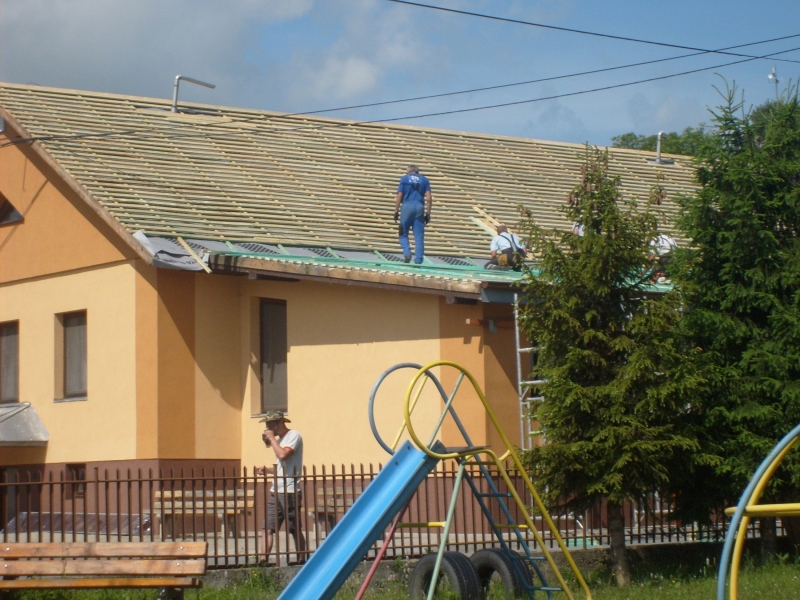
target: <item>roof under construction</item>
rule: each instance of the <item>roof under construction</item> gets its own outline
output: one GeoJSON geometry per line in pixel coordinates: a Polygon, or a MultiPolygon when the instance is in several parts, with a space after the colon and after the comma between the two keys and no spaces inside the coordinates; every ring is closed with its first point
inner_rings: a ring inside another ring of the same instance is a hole
{"type": "MultiPolygon", "coordinates": [[[[515,224],[519,219],[518,206],[528,208],[541,226],[569,228],[563,209],[568,194],[579,180],[585,149],[581,145],[516,138],[185,103],[174,113],[168,100],[0,83],[0,112],[12,129],[5,131],[11,141],[32,144],[51,159],[89,202],[97,204],[130,235],[140,231],[149,240],[190,239],[198,251],[242,260],[246,255],[263,263],[323,263],[328,266],[395,271],[437,277],[514,280],[517,274],[485,271],[483,267],[497,223],[515,224]],[[434,200],[431,223],[425,231],[426,261],[420,268],[400,264],[396,225],[392,217],[397,182],[409,163],[417,164],[431,181],[434,200]]],[[[669,156],[668,164],[654,162],[651,152],[611,149],[610,173],[621,176],[623,194],[644,200],[659,176],[668,196],[662,208],[669,215],[677,210],[670,198],[695,190],[694,174],[689,157],[669,156]]]]}

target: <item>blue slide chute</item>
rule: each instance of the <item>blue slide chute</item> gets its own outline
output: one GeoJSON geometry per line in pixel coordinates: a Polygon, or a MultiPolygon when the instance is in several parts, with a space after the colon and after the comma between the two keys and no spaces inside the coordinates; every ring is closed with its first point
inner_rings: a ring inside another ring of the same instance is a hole
{"type": "MultiPolygon", "coordinates": [[[[407,441],[397,451],[347,512],[281,594],[278,600],[327,600],[333,598],[357,565],[388,526],[392,520],[414,494],[421,483],[435,467],[438,460],[429,456],[407,441]]],[[[440,442],[436,442],[432,448],[434,452],[441,453],[445,450],[440,442]]]]}

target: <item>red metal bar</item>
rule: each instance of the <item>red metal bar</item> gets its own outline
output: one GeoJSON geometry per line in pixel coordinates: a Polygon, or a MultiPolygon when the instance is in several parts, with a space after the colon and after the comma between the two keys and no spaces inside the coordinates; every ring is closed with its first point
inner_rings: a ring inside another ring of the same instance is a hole
{"type": "Polygon", "coordinates": [[[410,499],[398,514],[393,521],[381,547],[359,591],[354,600],[361,600],[369,585],[388,548],[392,541],[398,525],[409,505],[410,499]]]}

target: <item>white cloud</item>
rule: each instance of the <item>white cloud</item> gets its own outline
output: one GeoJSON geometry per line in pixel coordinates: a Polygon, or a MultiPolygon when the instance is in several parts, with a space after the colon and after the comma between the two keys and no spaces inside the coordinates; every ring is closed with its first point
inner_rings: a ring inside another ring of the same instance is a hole
{"type": "Polygon", "coordinates": [[[430,76],[424,66],[431,47],[419,27],[415,28],[415,20],[407,10],[397,10],[372,0],[362,0],[343,6],[337,3],[338,17],[343,25],[336,39],[328,46],[309,46],[296,50],[283,65],[275,65],[275,75],[284,91],[284,103],[289,106],[317,107],[357,101],[365,96],[376,98],[379,92],[385,92],[384,97],[409,95],[407,91],[395,89],[391,77],[399,77],[413,80],[430,76]]]}
{"type": "Polygon", "coordinates": [[[314,98],[321,101],[330,100],[346,100],[373,89],[376,85],[380,71],[378,65],[364,58],[356,56],[347,56],[342,58],[334,57],[329,57],[321,67],[318,73],[313,74],[310,84],[314,91],[314,98]]]}
{"type": "Polygon", "coordinates": [[[696,96],[674,95],[666,95],[660,96],[655,99],[636,93],[628,101],[628,113],[633,124],[632,131],[644,135],[651,135],[659,131],[670,132],[674,131],[679,132],[689,126],[695,127],[704,121],[708,122],[708,112],[696,96]]]}
{"type": "MultiPolygon", "coordinates": [[[[248,47],[256,42],[259,26],[301,17],[312,8],[313,0],[242,0],[232,3],[209,0],[74,0],[67,2],[56,0],[0,0],[0,80],[143,95],[169,96],[174,75],[183,74],[220,84],[248,78],[250,69],[241,58],[248,47]]],[[[201,93],[203,101],[222,101],[227,95],[221,91],[201,93]]]]}

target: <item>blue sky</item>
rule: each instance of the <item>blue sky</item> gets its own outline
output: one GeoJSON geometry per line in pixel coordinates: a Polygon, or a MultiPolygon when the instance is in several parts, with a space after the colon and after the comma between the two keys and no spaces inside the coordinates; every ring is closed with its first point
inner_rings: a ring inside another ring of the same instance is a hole
{"type": "MultiPolygon", "coordinates": [[[[215,91],[183,83],[180,98],[197,102],[291,112],[319,110],[507,84],[684,55],[689,51],[550,30],[398,4],[385,0],[0,0],[0,81],[169,98],[177,73],[217,84],[215,91]]],[[[775,97],[775,86],[767,77],[775,65],[781,88],[800,74],[800,63],[768,59],[717,68],[689,75],[599,92],[525,103],[516,106],[396,121],[403,124],[600,145],[609,144],[612,136],[630,131],[642,134],[679,130],[711,120],[707,110],[722,100],[713,86],[726,86],[716,72],[743,89],[748,106],[775,97]]],[[[562,27],[708,49],[714,49],[800,34],[800,2],[735,0],[648,2],[563,0],[428,0],[427,4],[562,27]]],[[[737,57],[709,54],[622,70],[414,102],[326,113],[335,117],[362,120],[389,119],[563,95],[733,62],[737,57]]],[[[798,37],[735,51],[757,56],[800,47],[798,37]]],[[[780,55],[784,59],[800,61],[799,50],[780,55]]]]}

